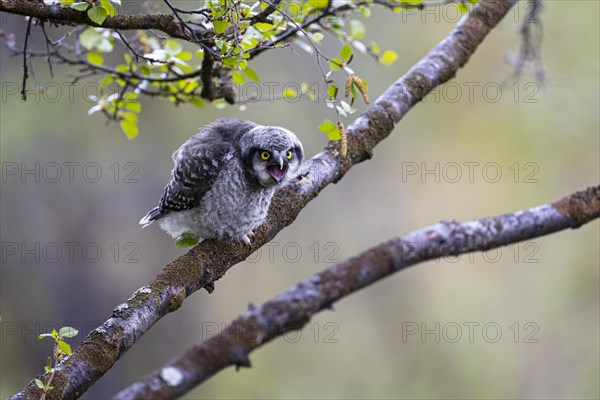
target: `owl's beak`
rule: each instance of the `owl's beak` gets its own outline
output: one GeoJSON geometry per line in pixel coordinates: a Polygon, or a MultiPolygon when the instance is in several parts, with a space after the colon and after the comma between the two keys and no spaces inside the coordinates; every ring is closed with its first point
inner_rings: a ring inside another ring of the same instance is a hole
{"type": "Polygon", "coordinates": [[[271,163],[267,164],[266,169],[270,176],[278,183],[282,180],[286,173],[288,169],[288,163],[280,156],[276,161],[271,163]]]}

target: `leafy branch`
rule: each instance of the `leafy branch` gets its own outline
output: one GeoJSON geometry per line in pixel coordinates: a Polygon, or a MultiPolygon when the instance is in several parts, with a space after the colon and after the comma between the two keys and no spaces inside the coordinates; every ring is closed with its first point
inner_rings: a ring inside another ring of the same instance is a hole
{"type": "MultiPolygon", "coordinates": [[[[28,59],[43,58],[48,63],[51,74],[53,62],[80,68],[75,80],[95,78],[102,94],[93,100],[97,103],[88,113],[102,112],[109,121],[118,121],[128,138],[138,135],[137,122],[141,107],[139,99],[143,96],[164,98],[176,105],[189,103],[203,109],[207,102],[236,104],[236,86],[249,81],[260,81],[259,74],[248,66],[251,60],[265,51],[277,49],[292,49],[292,45],[313,54],[329,93],[326,103],[337,115],[337,127],[341,122],[341,117],[353,112],[352,104],[357,97],[366,99],[367,83],[358,79],[360,90],[352,83],[349,103],[336,99],[337,87],[331,79],[332,72],[343,70],[348,78],[356,74],[347,67],[354,55],[352,48],[388,65],[398,57],[393,51],[381,51],[374,41],[368,46],[360,40],[366,35],[364,25],[360,19],[351,19],[346,26],[343,21],[350,13],[359,12],[364,19],[371,15],[370,7],[377,5],[396,11],[425,5],[419,0],[345,2],[339,5],[330,0],[308,0],[296,2],[212,0],[203,8],[186,10],[175,7],[169,0],[163,0],[166,13],[131,15],[119,15],[120,0],[42,2],[30,0],[0,0],[0,11],[28,16],[28,27],[23,45],[18,45],[14,35],[1,34],[5,46],[15,54],[22,55],[24,67],[22,97],[27,97],[28,59]],[[326,33],[341,41],[340,57],[330,57],[319,47],[326,33]],[[29,49],[28,37],[40,30],[45,38],[45,50],[29,49]],[[77,25],[67,33],[55,25],[77,25]]],[[[301,96],[310,98],[307,89],[298,94],[291,88],[282,93],[281,98],[301,96]]],[[[330,130],[330,140],[340,139],[340,132],[330,130]]]]}
{"type": "Polygon", "coordinates": [[[78,330],[71,327],[62,327],[57,332],[54,328],[51,333],[40,334],[38,339],[50,338],[54,341],[53,357],[48,357],[47,364],[44,368],[46,375],[44,376],[45,382],[39,379],[34,380],[35,385],[42,391],[42,395],[39,400],[45,400],[49,392],[54,389],[52,383],[55,374],[56,368],[66,357],[71,355],[72,351],[70,345],[63,339],[68,338],[73,338],[78,334],[78,330]],[[54,367],[52,367],[52,359],[54,359],[54,367]]]}

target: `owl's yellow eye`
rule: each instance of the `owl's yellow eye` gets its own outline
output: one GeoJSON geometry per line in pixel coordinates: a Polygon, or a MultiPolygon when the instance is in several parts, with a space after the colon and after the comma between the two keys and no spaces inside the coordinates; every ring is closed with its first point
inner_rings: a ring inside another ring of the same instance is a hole
{"type": "Polygon", "coordinates": [[[268,151],[262,151],[260,155],[262,160],[270,160],[268,159],[272,156],[271,155],[268,151]]]}
{"type": "Polygon", "coordinates": [[[291,159],[293,155],[291,151],[288,150],[287,155],[287,159],[291,159]]]}

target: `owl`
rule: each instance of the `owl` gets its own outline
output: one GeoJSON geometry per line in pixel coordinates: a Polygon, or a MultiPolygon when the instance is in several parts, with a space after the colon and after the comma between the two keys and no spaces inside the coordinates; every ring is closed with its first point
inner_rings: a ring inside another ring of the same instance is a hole
{"type": "Polygon", "coordinates": [[[271,200],[276,189],[295,176],[304,157],[302,144],[293,132],[281,127],[259,125],[249,121],[226,118],[217,120],[201,129],[199,133],[187,140],[173,155],[174,166],[171,178],[166,187],[158,205],[138,222],[144,227],[158,220],[162,229],[175,238],[180,246],[192,245],[203,239],[217,239],[235,242],[242,241],[250,245],[254,230],[265,220],[271,200]]]}

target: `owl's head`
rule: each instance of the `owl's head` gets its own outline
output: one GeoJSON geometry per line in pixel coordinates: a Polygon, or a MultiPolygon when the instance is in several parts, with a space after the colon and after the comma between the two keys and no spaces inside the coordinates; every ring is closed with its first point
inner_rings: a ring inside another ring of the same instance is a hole
{"type": "Polygon", "coordinates": [[[242,157],[250,174],[254,178],[264,187],[271,187],[281,184],[294,177],[304,157],[303,146],[294,133],[282,127],[266,126],[257,126],[242,135],[240,142],[241,146],[242,157]]]}

